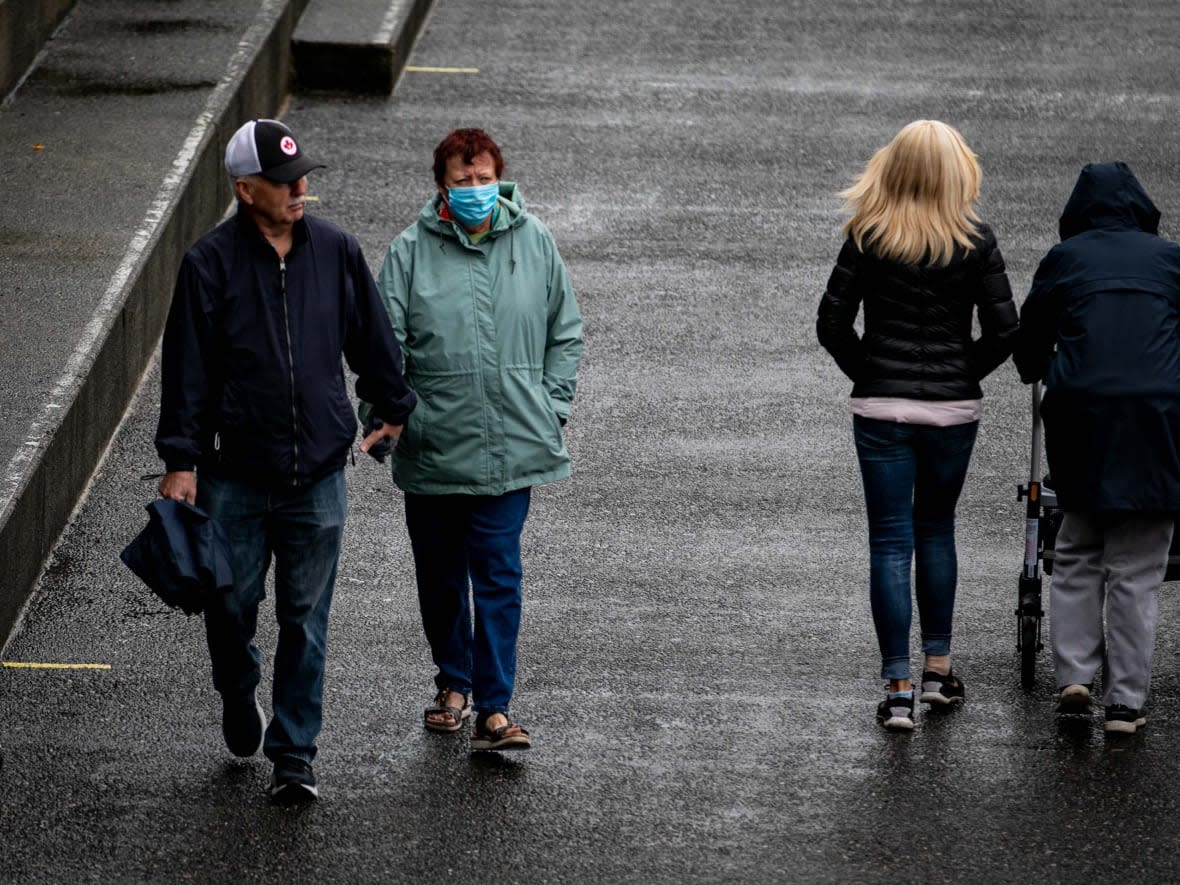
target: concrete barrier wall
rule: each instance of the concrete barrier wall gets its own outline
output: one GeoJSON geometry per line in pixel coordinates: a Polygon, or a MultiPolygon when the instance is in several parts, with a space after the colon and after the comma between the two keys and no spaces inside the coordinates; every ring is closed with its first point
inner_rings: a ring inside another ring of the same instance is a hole
{"type": "Polygon", "coordinates": [[[0,560],[4,570],[0,600],[0,641],[9,637],[55,543],[74,510],[140,382],[163,329],[177,268],[188,246],[220,219],[232,196],[221,162],[227,140],[241,123],[253,117],[275,115],[293,80],[290,40],[307,0],[291,0],[280,7],[270,28],[258,42],[250,62],[244,64],[236,82],[219,95],[213,118],[196,150],[184,180],[123,289],[121,305],[96,341],[89,364],[55,427],[49,427],[25,469],[23,478],[8,508],[0,514],[0,560]]]}
{"type": "Polygon", "coordinates": [[[298,89],[322,89],[366,93],[388,94],[392,92],[432,6],[432,0],[312,0],[292,40],[298,89]]]}
{"type": "Polygon", "coordinates": [[[38,52],[77,0],[0,0],[0,98],[6,96],[16,85],[32,63],[38,52]]]}

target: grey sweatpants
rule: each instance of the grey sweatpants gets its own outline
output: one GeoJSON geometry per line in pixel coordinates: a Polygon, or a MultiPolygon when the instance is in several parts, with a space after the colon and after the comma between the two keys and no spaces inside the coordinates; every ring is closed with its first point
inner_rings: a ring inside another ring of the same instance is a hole
{"type": "Polygon", "coordinates": [[[1090,684],[1102,666],[1104,670],[1103,705],[1122,704],[1140,710],[1147,698],[1158,611],[1158,591],[1166,569],[1174,522],[1172,518],[1134,514],[1118,517],[1073,512],[1066,513],[1056,541],[1056,554],[1050,592],[1050,624],[1057,685],[1090,684]]]}

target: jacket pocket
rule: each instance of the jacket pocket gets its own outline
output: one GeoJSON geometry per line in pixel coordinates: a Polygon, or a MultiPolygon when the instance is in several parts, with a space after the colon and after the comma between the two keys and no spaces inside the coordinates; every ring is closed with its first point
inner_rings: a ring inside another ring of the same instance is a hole
{"type": "Polygon", "coordinates": [[[510,465],[509,475],[516,476],[547,472],[556,468],[566,460],[565,446],[559,418],[550,398],[533,371],[505,372],[505,406],[503,421],[507,459],[510,465]]]}
{"type": "Polygon", "coordinates": [[[244,440],[248,437],[244,430],[247,420],[247,411],[243,402],[244,392],[231,384],[223,386],[217,424],[211,441],[214,449],[210,452],[212,460],[216,463],[230,466],[242,460],[244,440]]]}
{"type": "Polygon", "coordinates": [[[415,391],[418,395],[417,403],[408,417],[395,449],[396,457],[408,460],[417,460],[420,454],[423,436],[429,422],[430,402],[415,381],[415,391]]]}
{"type": "Polygon", "coordinates": [[[419,471],[427,481],[448,484],[477,484],[485,481],[492,455],[488,438],[486,408],[478,376],[467,371],[450,374],[416,376],[411,382],[418,395],[419,401],[407,425],[407,456],[417,459],[419,471]]]}

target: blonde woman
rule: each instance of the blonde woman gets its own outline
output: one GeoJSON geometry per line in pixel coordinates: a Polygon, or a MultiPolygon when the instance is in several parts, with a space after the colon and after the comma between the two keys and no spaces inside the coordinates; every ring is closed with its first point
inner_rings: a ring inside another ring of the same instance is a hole
{"type": "Polygon", "coordinates": [[[846,239],[818,309],[818,339],[853,383],[851,403],[855,443],[863,481],[869,527],[871,607],[888,693],[877,709],[877,720],[889,730],[913,730],[915,693],[910,671],[911,567],[913,563],[924,660],[920,701],[941,706],[960,704],[966,699],[963,684],[951,671],[950,649],[957,571],[953,518],[975,439],[982,406],[980,380],[1000,365],[1011,351],[1018,322],[1005,267],[993,233],[975,214],[981,176],[978,160],[955,128],[937,121],[919,120],[904,127],[888,145],[877,151],[855,183],[842,193],[851,216],[844,226],[846,239]],[[859,336],[853,325],[863,302],[865,332],[859,336]],[[972,338],[973,316],[978,313],[981,337],[972,338]]]}

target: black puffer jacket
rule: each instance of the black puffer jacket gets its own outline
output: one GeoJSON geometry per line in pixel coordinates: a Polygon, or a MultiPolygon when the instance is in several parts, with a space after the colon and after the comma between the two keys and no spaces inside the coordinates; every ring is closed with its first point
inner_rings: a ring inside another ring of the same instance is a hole
{"type": "Polygon", "coordinates": [[[982,397],[979,381],[1002,363],[1011,351],[1018,321],[1003,260],[991,228],[980,224],[976,247],[969,251],[958,248],[945,266],[906,265],[860,251],[851,239],[845,241],[818,309],[817,332],[820,344],[832,354],[841,370],[854,381],[853,397],[894,397],[924,400],[968,400],[982,397]],[[863,301],[865,335],[859,336],[853,326],[863,301]],[[982,337],[972,339],[972,317],[977,309],[982,337]]]}
{"type": "Polygon", "coordinates": [[[1021,312],[1022,326],[1015,359],[1023,381],[1045,380],[1042,405],[1048,462],[1061,508],[1076,511],[1138,511],[1180,513],[1180,246],[1157,235],[1160,214],[1130,169],[1123,162],[1085,165],[1060,219],[1061,241],[1042,259],[1021,312]]]}

